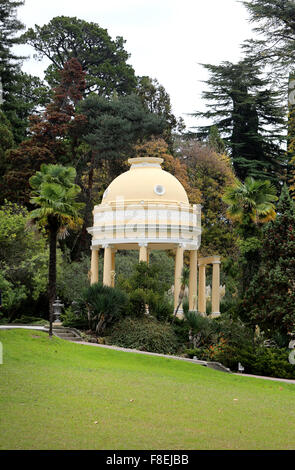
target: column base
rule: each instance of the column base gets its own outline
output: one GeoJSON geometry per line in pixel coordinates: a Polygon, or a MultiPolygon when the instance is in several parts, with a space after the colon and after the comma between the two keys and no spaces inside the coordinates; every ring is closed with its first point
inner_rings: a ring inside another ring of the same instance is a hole
{"type": "Polygon", "coordinates": [[[184,315],[183,310],[182,308],[179,308],[177,313],[176,317],[180,319],[184,319],[184,315]]]}
{"type": "Polygon", "coordinates": [[[210,314],[210,318],[217,318],[221,316],[221,313],[219,312],[215,312],[210,314]]]}

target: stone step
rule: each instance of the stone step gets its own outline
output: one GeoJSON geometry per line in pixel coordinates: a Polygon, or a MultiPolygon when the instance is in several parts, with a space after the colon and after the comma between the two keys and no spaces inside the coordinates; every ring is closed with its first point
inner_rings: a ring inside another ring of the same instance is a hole
{"type": "Polygon", "coordinates": [[[74,329],[69,328],[65,328],[60,326],[56,328],[53,328],[53,332],[55,336],[59,337],[60,339],[72,341],[81,341],[82,339],[78,332],[74,329]]]}

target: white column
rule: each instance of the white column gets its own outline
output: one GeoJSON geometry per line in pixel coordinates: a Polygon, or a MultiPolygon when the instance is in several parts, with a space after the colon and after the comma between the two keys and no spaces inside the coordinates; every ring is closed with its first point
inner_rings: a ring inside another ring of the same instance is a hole
{"type": "Polygon", "coordinates": [[[111,276],[112,258],[112,250],[110,246],[108,245],[104,245],[104,257],[103,276],[103,284],[107,286],[111,286],[112,282],[111,276]]]}
{"type": "Polygon", "coordinates": [[[212,280],[212,317],[216,317],[220,316],[220,261],[213,261],[212,263],[213,267],[212,280]]]}
{"type": "Polygon", "coordinates": [[[98,249],[93,249],[95,248],[92,249],[91,258],[90,279],[90,283],[91,285],[98,282],[99,279],[98,274],[99,253],[98,249]]]}
{"type": "Polygon", "coordinates": [[[111,286],[114,287],[115,285],[115,261],[116,249],[113,249],[111,255],[111,286]]]}
{"type": "MultiPolygon", "coordinates": [[[[183,266],[183,260],[184,248],[181,244],[177,246],[175,260],[175,269],[174,290],[174,309],[175,311],[179,302],[179,295],[181,288],[181,281],[183,266]]],[[[177,316],[181,316],[182,318],[182,306],[180,306],[177,316]]]]}
{"type": "Polygon", "coordinates": [[[148,263],[148,244],[146,243],[140,243],[139,246],[139,262],[144,262],[148,263]]]}
{"type": "Polygon", "coordinates": [[[206,314],[206,266],[205,264],[201,264],[200,266],[199,264],[199,279],[198,300],[198,312],[204,315],[206,314]]]}
{"type": "Polygon", "coordinates": [[[191,251],[190,252],[190,266],[189,287],[189,310],[192,311],[196,311],[197,309],[197,250],[193,250],[191,251]]]}

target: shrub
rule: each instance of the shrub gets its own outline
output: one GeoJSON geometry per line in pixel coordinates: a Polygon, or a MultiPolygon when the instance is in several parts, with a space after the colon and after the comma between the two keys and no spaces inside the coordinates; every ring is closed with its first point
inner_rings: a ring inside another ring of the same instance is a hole
{"type": "Polygon", "coordinates": [[[146,294],[144,290],[139,288],[133,291],[129,294],[129,298],[128,313],[131,316],[141,316],[145,314],[146,310],[146,294]]]}
{"type": "Polygon", "coordinates": [[[42,326],[42,325],[46,326],[48,325],[48,321],[45,320],[38,317],[24,315],[19,318],[18,318],[11,322],[13,324],[23,324],[38,325],[42,326]]]}
{"type": "Polygon", "coordinates": [[[155,317],[160,321],[166,321],[173,313],[174,308],[173,304],[169,301],[169,299],[164,296],[150,292],[149,292],[147,296],[147,303],[149,307],[149,313],[155,317]]]}
{"type": "Polygon", "coordinates": [[[97,334],[103,332],[107,325],[119,319],[124,314],[126,314],[128,303],[128,295],[119,289],[103,285],[99,283],[95,283],[83,291],[83,298],[87,306],[89,325],[91,329],[95,330],[97,334]]]}
{"type": "Polygon", "coordinates": [[[82,311],[78,312],[74,311],[74,308],[71,306],[66,309],[64,314],[62,315],[61,316],[62,323],[64,327],[71,327],[79,329],[87,329],[89,325],[88,326],[88,321],[86,313],[82,311]]]}
{"type": "Polygon", "coordinates": [[[90,263],[89,256],[82,257],[81,261],[75,261],[71,262],[67,259],[64,259],[58,269],[57,284],[57,292],[58,296],[62,299],[65,304],[70,305],[74,301],[78,301],[82,296],[83,291],[89,287],[88,273],[90,268],[90,263]]]}
{"type": "Polygon", "coordinates": [[[108,338],[108,343],[123,347],[165,354],[173,354],[177,353],[179,347],[177,338],[171,325],[163,324],[152,318],[145,318],[137,319],[128,317],[122,320],[121,320],[114,326],[111,334],[108,338]]]}
{"type": "Polygon", "coordinates": [[[244,372],[250,374],[273,377],[291,379],[295,379],[295,367],[289,363],[288,358],[290,351],[286,349],[254,347],[250,348],[232,346],[224,344],[222,348],[205,349],[198,352],[200,353],[195,355],[200,359],[215,361],[220,362],[235,372],[238,368],[239,361],[245,369],[244,372]]]}

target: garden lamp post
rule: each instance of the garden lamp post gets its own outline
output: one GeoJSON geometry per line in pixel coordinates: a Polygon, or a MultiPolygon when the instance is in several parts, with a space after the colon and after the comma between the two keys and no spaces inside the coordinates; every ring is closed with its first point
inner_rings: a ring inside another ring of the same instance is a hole
{"type": "Polygon", "coordinates": [[[57,296],[57,298],[53,304],[53,309],[54,319],[55,317],[54,323],[60,323],[60,316],[62,312],[62,307],[64,307],[64,304],[61,303],[59,298],[57,296]]]}

